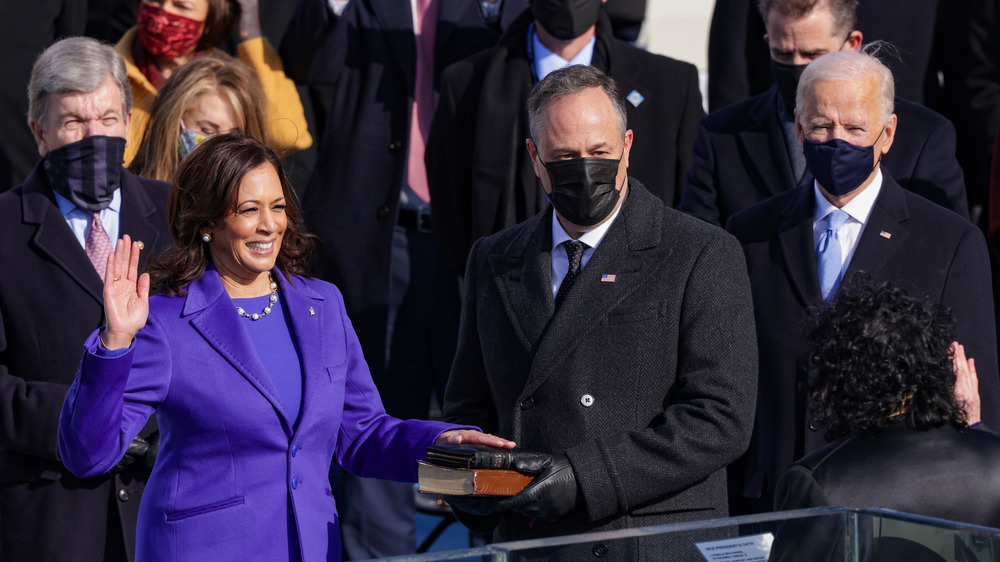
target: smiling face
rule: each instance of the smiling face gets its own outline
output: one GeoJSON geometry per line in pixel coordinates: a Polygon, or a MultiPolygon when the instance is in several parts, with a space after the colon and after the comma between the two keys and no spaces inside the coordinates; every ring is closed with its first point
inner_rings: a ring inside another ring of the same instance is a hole
{"type": "Polygon", "coordinates": [[[78,92],[54,93],[49,95],[45,123],[32,119],[29,124],[37,144],[40,156],[45,156],[52,151],[90,136],[114,136],[126,138],[131,114],[125,114],[121,93],[114,79],[109,75],[102,86],[90,92],[78,92]]]}
{"type": "Polygon", "coordinates": [[[276,171],[271,164],[265,163],[249,171],[241,181],[235,208],[210,233],[212,237],[209,247],[211,259],[231,297],[237,298],[259,296],[270,292],[267,274],[275,266],[287,225],[285,194],[276,171]]]}

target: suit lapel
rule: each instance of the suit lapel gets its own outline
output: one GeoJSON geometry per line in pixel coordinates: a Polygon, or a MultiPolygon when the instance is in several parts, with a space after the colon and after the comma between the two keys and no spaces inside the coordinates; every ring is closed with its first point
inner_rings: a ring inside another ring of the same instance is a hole
{"type": "MultiPolygon", "coordinates": [[[[297,279],[294,286],[280,271],[275,270],[281,290],[291,321],[290,328],[297,344],[303,373],[322,374],[326,365],[325,360],[327,347],[324,343],[325,332],[320,329],[323,314],[334,313],[323,306],[323,298],[316,292],[305,286],[303,279],[297,279]]],[[[315,385],[325,382],[322,376],[304,376],[300,421],[306,418],[315,407],[328,408],[327,404],[317,403],[321,396],[327,396],[318,390],[315,385]]]]}
{"type": "Polygon", "coordinates": [[[103,305],[103,281],[70,228],[55,202],[40,161],[25,182],[22,200],[22,216],[25,223],[38,225],[31,242],[38,252],[57,265],[98,303],[103,305]]]}
{"type": "Polygon", "coordinates": [[[279,394],[258,355],[248,332],[242,325],[243,319],[235,312],[235,308],[216,271],[210,267],[200,278],[189,284],[183,312],[183,316],[191,316],[191,324],[214,349],[223,357],[269,401],[278,415],[288,436],[292,435],[291,423],[279,394]]]}
{"type": "Polygon", "coordinates": [[[410,2],[398,0],[368,0],[372,7],[372,13],[380,22],[386,41],[394,55],[405,77],[408,87],[407,96],[412,100],[415,78],[416,54],[413,15],[410,2]]]}
{"type": "Polygon", "coordinates": [[[750,110],[748,116],[755,124],[740,132],[738,136],[741,147],[748,155],[748,165],[754,169],[771,195],[775,195],[796,186],[798,182],[794,176],[784,140],[784,132],[776,109],[777,97],[777,89],[771,88],[770,95],[762,96],[750,110]]]}
{"type": "Polygon", "coordinates": [[[554,309],[554,301],[551,294],[551,208],[531,219],[535,224],[533,228],[527,229],[525,236],[512,242],[504,254],[494,254],[489,257],[489,264],[507,313],[527,353],[531,353],[544,333],[554,309]]]}
{"type": "Polygon", "coordinates": [[[891,257],[907,237],[908,233],[903,224],[909,216],[905,200],[901,193],[902,188],[883,171],[883,184],[858,242],[853,256],[844,277],[848,281],[858,272],[865,272],[875,275],[885,264],[890,262],[891,257]]]}
{"type": "MultiPolygon", "coordinates": [[[[646,192],[636,189],[629,192],[619,217],[611,227],[571,288],[561,307],[552,317],[542,339],[538,344],[531,370],[523,394],[530,394],[558,370],[558,364],[566,358],[591,329],[599,325],[610,309],[618,305],[643,284],[643,262],[641,250],[657,246],[662,227],[661,203],[646,192]],[[601,281],[604,274],[615,275],[614,283],[601,281]]],[[[547,292],[548,300],[552,302],[551,293],[547,292]]]]}
{"type": "Polygon", "coordinates": [[[814,198],[811,185],[799,187],[799,191],[782,212],[781,221],[778,230],[778,246],[789,280],[797,297],[805,308],[822,304],[815,253],[812,242],[813,238],[813,214],[814,198]]]}

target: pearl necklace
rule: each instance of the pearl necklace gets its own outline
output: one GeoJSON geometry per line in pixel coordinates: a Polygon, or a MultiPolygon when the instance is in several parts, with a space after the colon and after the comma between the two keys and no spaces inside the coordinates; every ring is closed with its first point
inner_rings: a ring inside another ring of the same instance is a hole
{"type": "Polygon", "coordinates": [[[271,272],[268,272],[268,276],[271,292],[269,299],[269,304],[259,313],[248,314],[242,307],[236,305],[236,309],[239,315],[254,321],[258,320],[268,315],[271,311],[273,305],[278,301],[277,289],[277,285],[274,281],[271,272]]]}

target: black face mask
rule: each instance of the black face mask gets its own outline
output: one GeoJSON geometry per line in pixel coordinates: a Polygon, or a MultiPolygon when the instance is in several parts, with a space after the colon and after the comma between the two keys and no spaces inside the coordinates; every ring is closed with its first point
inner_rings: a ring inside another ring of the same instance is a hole
{"type": "Polygon", "coordinates": [[[53,190],[74,203],[77,207],[93,212],[98,212],[108,207],[112,200],[114,192],[119,186],[126,142],[123,137],[89,136],[79,141],[65,145],[47,153],[43,165],[53,190]]]}
{"type": "Polygon", "coordinates": [[[841,139],[834,139],[824,142],[817,142],[806,139],[803,142],[803,152],[809,169],[818,182],[827,192],[836,197],[841,197],[857,189],[874,170],[881,160],[881,154],[873,166],[871,163],[874,159],[874,148],[884,131],[884,128],[871,146],[858,146],[841,139]]]}
{"type": "Polygon", "coordinates": [[[574,225],[585,227],[600,223],[612,213],[620,198],[620,191],[615,188],[620,159],[594,158],[579,158],[555,161],[547,163],[538,158],[549,174],[551,190],[549,198],[559,215],[574,225]]]}
{"type": "Polygon", "coordinates": [[[771,59],[770,63],[772,76],[780,96],[784,103],[786,109],[790,114],[795,108],[797,87],[802,74],[808,65],[793,65],[781,63],[771,59]]]}
{"type": "Polygon", "coordinates": [[[534,0],[532,6],[534,16],[538,23],[550,34],[557,39],[566,41],[579,37],[598,21],[600,11],[602,4],[601,0],[534,0]]]}

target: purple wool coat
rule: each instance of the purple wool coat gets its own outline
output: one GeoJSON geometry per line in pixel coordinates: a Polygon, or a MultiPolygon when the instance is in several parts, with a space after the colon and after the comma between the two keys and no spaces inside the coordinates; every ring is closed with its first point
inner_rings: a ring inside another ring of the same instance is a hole
{"type": "Polygon", "coordinates": [[[440,433],[459,426],[418,420],[403,421],[386,415],[336,286],[325,282],[297,277],[288,279],[275,270],[301,356],[304,378],[301,418],[295,428],[261,362],[216,271],[212,269],[190,284],[186,297],[152,296],[148,321],[125,354],[113,358],[97,356],[98,330],[87,340],[80,368],[62,409],[58,445],[63,462],[77,476],[101,475],[117,464],[149,416],[155,412],[162,436],[157,460],[141,501],[136,545],[138,560],[288,560],[297,543],[303,560],[340,560],[341,550],[338,517],[328,477],[331,460],[357,475],[415,482],[417,463],[440,433]]]}

